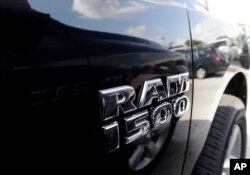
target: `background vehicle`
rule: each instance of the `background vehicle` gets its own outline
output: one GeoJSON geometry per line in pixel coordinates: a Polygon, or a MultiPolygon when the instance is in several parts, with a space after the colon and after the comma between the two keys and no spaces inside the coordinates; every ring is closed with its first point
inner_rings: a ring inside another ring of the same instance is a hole
{"type": "MultiPolygon", "coordinates": [[[[194,73],[199,61],[195,57],[195,52],[206,52],[203,47],[220,36],[235,38],[242,33],[231,32],[236,26],[217,20],[209,15],[206,3],[178,0],[170,1],[118,0],[108,1],[96,0],[48,1],[26,0],[12,1],[0,0],[1,22],[0,34],[1,108],[5,121],[3,146],[7,155],[4,159],[10,172],[14,167],[20,172],[57,172],[100,173],[112,175],[123,174],[127,175],[190,174],[208,174],[207,170],[216,174],[228,171],[226,164],[231,155],[242,159],[245,153],[246,135],[245,109],[247,111],[247,71],[238,60],[227,65],[218,76],[213,74],[208,78],[196,79],[194,73]],[[172,49],[184,47],[191,57],[186,57],[172,49]],[[211,23],[217,23],[213,28],[209,28],[211,23]],[[222,30],[222,26],[227,30],[222,30]]],[[[211,49],[210,55],[215,54],[216,50],[211,49]]]]}
{"type": "Polygon", "coordinates": [[[247,37],[246,32],[242,35],[242,36],[240,40],[240,45],[239,49],[240,61],[243,67],[247,69],[248,68],[250,67],[250,59],[248,58],[250,58],[249,54],[250,56],[250,52],[249,49],[250,51],[249,42],[249,37],[247,37]]]}
{"type": "Polygon", "coordinates": [[[248,47],[250,47],[250,36],[248,36],[248,47]]]}
{"type": "Polygon", "coordinates": [[[229,61],[230,61],[234,59],[239,59],[238,48],[232,39],[228,38],[222,38],[224,39],[219,39],[214,42],[209,44],[210,47],[215,47],[219,49],[224,55],[228,62],[229,61]]]}
{"type": "MultiPolygon", "coordinates": [[[[214,48],[203,48],[193,49],[194,59],[196,60],[196,64],[194,69],[195,71],[195,77],[201,79],[205,78],[207,75],[211,74],[215,74],[221,71],[225,71],[228,65],[228,63],[222,53],[220,53],[216,47],[214,48]]],[[[176,50],[176,51],[181,53],[184,54],[187,59],[192,57],[190,54],[190,52],[183,50],[176,50]]],[[[190,61],[192,60],[190,59],[189,59],[190,61]]],[[[191,61],[190,64],[192,63],[191,61]]]]}

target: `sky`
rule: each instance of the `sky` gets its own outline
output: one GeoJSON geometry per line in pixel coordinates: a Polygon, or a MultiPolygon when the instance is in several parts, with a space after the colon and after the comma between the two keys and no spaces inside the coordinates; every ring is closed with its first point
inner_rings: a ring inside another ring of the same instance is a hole
{"type": "MultiPolygon", "coordinates": [[[[188,23],[179,21],[186,18],[186,12],[184,8],[178,8],[180,5],[184,7],[182,3],[186,1],[184,0],[104,0],[29,0],[33,8],[51,15],[51,17],[65,24],[91,30],[123,34],[148,39],[156,42],[162,45],[168,45],[171,43],[178,45],[185,42],[189,35],[188,30],[188,23]],[[166,20],[162,20],[164,15],[166,20]],[[177,8],[172,8],[173,5],[177,8]]],[[[247,25],[246,32],[250,36],[250,0],[207,0],[210,13],[211,13],[218,17],[233,23],[242,23],[247,25]]],[[[209,19],[204,19],[204,20],[192,26],[193,33],[193,37],[201,39],[208,42],[213,42],[212,40],[214,35],[219,36],[225,33],[231,32],[230,35],[235,36],[240,32],[232,29],[229,31],[230,26],[226,25],[221,26],[219,22],[209,19]],[[221,30],[217,30],[219,25],[221,30]]],[[[196,0],[201,2],[206,0],[196,0]]],[[[185,0],[187,1],[194,1],[194,0],[185,0]]]]}
{"type": "Polygon", "coordinates": [[[208,0],[209,11],[213,14],[223,19],[228,21],[232,21],[238,23],[242,23],[250,27],[250,0],[208,0]]]}

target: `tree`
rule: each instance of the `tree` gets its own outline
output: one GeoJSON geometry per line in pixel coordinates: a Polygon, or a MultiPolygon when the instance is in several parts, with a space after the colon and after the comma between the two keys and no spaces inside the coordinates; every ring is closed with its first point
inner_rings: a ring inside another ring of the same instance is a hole
{"type": "Polygon", "coordinates": [[[224,35],[217,37],[216,40],[227,38],[230,38],[226,35],[224,35]]]}
{"type": "MultiPolygon", "coordinates": [[[[204,43],[201,41],[197,40],[193,40],[193,43],[192,41],[193,46],[200,47],[204,46],[204,43]]],[[[191,46],[191,41],[189,40],[188,39],[185,43],[186,46],[191,46]]]]}

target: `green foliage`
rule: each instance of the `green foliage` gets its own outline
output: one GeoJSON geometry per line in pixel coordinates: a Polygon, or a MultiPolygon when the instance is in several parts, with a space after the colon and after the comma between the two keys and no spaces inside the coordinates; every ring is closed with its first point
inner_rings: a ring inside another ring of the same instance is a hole
{"type": "MultiPolygon", "coordinates": [[[[193,40],[192,44],[193,42],[193,46],[197,47],[201,47],[205,45],[204,44],[202,41],[197,40],[193,40]]],[[[188,39],[185,43],[186,46],[191,46],[191,41],[189,40],[188,39]]]]}

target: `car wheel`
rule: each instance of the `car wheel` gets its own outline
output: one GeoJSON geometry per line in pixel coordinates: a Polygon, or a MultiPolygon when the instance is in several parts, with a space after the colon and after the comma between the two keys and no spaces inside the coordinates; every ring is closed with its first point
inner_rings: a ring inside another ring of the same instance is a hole
{"type": "Polygon", "coordinates": [[[168,135],[168,131],[167,128],[161,128],[161,129],[154,131],[154,130],[149,133],[143,141],[139,145],[135,144],[135,145],[132,144],[128,151],[129,151],[128,155],[129,155],[128,159],[128,163],[131,170],[136,171],[141,170],[149,165],[156,157],[159,153],[163,147],[165,142],[168,135]]]}
{"type": "Polygon", "coordinates": [[[246,126],[245,109],[244,105],[240,99],[234,96],[230,95],[224,95],[220,104],[216,112],[214,120],[212,123],[209,133],[202,151],[193,170],[194,175],[206,175],[210,174],[217,175],[229,175],[230,171],[229,167],[230,163],[230,159],[243,158],[245,157],[246,147],[246,126]]]}
{"type": "Polygon", "coordinates": [[[205,78],[206,74],[206,70],[205,69],[200,67],[200,69],[199,67],[196,71],[196,76],[198,79],[202,79],[205,78]]]}

